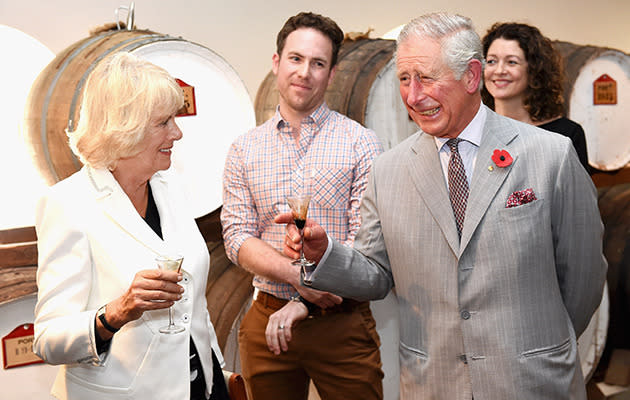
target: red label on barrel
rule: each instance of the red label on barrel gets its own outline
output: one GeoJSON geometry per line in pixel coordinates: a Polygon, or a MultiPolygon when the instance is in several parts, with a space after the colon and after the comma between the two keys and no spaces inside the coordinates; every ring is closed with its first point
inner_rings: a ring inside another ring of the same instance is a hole
{"type": "Polygon", "coordinates": [[[612,78],[606,74],[603,74],[593,82],[593,105],[604,105],[617,104],[617,82],[612,78]]]}
{"type": "Polygon", "coordinates": [[[2,344],[4,369],[45,362],[33,352],[34,328],[33,323],[27,323],[19,326],[2,339],[2,344]]]}
{"type": "Polygon", "coordinates": [[[179,79],[175,79],[182,89],[184,96],[184,104],[182,108],[178,112],[176,115],[177,117],[186,116],[192,116],[196,115],[196,106],[194,86],[192,86],[179,79]]]}

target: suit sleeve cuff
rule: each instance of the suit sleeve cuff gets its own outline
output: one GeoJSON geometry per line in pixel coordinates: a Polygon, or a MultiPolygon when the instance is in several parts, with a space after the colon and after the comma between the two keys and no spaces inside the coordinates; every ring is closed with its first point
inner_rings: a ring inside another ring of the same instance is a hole
{"type": "Polygon", "coordinates": [[[310,268],[304,266],[301,271],[301,281],[302,285],[308,286],[312,286],[312,277],[318,265],[324,264],[329,255],[332,250],[332,238],[327,234],[328,240],[327,248],[322,257],[317,265],[310,268]]]}

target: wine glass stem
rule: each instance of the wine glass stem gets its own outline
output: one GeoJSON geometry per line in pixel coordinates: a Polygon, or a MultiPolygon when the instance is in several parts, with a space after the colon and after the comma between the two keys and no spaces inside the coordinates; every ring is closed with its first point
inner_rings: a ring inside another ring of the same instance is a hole
{"type": "Polygon", "coordinates": [[[304,242],[304,238],[303,229],[300,229],[301,243],[302,245],[300,249],[300,261],[305,261],[304,252],[303,253],[304,242]]]}
{"type": "Polygon", "coordinates": [[[174,324],[173,325],[172,314],[172,307],[169,307],[168,311],[169,313],[169,326],[173,326],[174,324]]]}

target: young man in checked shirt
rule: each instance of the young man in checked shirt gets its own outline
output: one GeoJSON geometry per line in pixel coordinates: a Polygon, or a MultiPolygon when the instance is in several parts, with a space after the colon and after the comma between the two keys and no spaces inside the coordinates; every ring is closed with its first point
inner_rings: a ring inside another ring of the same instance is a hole
{"type": "Polygon", "coordinates": [[[277,50],[272,59],[280,100],[275,115],[263,124],[238,138],[232,145],[225,164],[222,219],[224,242],[228,256],[233,262],[254,273],[255,300],[240,326],[239,342],[243,374],[250,398],[257,400],[306,399],[311,378],[322,399],[382,399],[382,373],[378,337],[368,302],[358,302],[300,286],[299,267],[281,253],[286,228],[273,222],[275,214],[288,211],[285,198],[306,186],[313,187],[308,216],[321,222],[332,237],[351,246],[360,225],[359,206],[373,158],[382,152],[382,146],[374,132],[328,108],[324,101],[325,91],[332,80],[343,33],[333,20],[316,14],[301,13],[288,19],[277,38],[277,50]]]}

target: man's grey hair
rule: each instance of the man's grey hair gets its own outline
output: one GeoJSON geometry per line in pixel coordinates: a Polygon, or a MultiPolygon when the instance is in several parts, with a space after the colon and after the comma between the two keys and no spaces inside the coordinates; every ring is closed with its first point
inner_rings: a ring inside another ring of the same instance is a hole
{"type": "Polygon", "coordinates": [[[484,61],[481,41],[473,26],[471,19],[464,16],[440,12],[423,15],[412,20],[401,30],[397,39],[397,48],[402,43],[411,38],[421,39],[426,38],[434,39],[441,43],[443,61],[453,72],[456,79],[460,80],[468,68],[468,62],[473,59],[479,60],[484,67],[484,61]]]}

